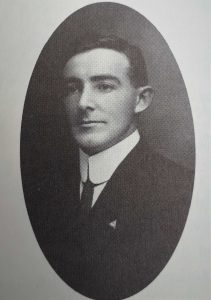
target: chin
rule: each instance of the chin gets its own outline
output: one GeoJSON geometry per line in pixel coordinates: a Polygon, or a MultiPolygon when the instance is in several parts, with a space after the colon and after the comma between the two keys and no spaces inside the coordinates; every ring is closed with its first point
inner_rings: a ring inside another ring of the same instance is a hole
{"type": "Polygon", "coordinates": [[[86,153],[90,155],[92,155],[102,151],[103,147],[101,144],[96,142],[97,141],[92,141],[91,139],[87,140],[83,139],[76,139],[75,137],[76,142],[79,147],[80,148],[86,153]]]}
{"type": "Polygon", "coordinates": [[[103,151],[111,147],[116,144],[120,141],[122,140],[121,135],[115,136],[108,136],[108,134],[105,134],[93,132],[92,133],[86,134],[75,134],[73,133],[74,138],[77,144],[83,151],[89,155],[93,155],[103,151]]]}

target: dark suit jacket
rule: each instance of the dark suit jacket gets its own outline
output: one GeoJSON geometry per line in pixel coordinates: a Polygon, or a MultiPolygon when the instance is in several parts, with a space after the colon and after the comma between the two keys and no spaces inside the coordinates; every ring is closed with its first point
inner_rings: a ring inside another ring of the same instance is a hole
{"type": "Polygon", "coordinates": [[[185,224],[190,204],[193,184],[193,173],[150,150],[144,143],[140,142],[129,154],[116,170],[99,197],[88,218],[80,219],[79,194],[79,184],[80,178],[77,160],[72,161],[71,165],[67,165],[62,169],[55,169],[37,184],[24,188],[27,206],[31,222],[38,241],[46,257],[54,269],[67,284],[77,291],[91,298],[101,300],[114,300],[126,298],[138,292],[148,285],[159,273],[165,266],[172,254],[178,242],[185,224]],[[109,225],[112,221],[116,221],[116,228],[109,225]]]}

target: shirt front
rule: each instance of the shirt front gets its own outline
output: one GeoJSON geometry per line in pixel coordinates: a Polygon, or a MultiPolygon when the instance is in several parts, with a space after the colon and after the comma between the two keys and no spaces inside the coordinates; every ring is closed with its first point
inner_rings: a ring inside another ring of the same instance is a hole
{"type": "Polygon", "coordinates": [[[96,202],[100,194],[105,187],[108,181],[112,175],[119,165],[137,144],[140,140],[140,136],[138,130],[136,130],[130,135],[126,138],[115,145],[103,151],[92,156],[89,156],[80,149],[80,173],[81,177],[80,188],[80,197],[83,189],[83,183],[87,181],[88,175],[88,169],[89,171],[89,178],[93,183],[98,185],[94,189],[92,204],[92,208],[96,202]]]}

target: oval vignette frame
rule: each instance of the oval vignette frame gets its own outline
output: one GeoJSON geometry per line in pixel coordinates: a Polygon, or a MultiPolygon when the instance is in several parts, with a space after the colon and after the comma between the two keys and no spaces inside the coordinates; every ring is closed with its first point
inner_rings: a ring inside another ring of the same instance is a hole
{"type": "MultiPolygon", "coordinates": [[[[147,254],[151,259],[144,261],[140,258],[143,264],[152,265],[144,270],[153,273],[145,279],[141,269],[135,271],[138,275],[130,280],[125,280],[124,285],[118,287],[119,281],[115,279],[109,283],[117,286],[109,296],[113,299],[121,299],[134,295],[150,284],[158,275],[168,262],[180,239],[187,217],[192,195],[195,165],[195,147],[193,123],[190,105],[184,82],[178,66],[169,47],[157,29],[144,17],[139,13],[125,5],[109,2],[90,4],[80,9],[68,17],[55,31],[51,36],[44,47],[37,61],[31,77],[26,97],[23,114],[21,134],[21,170],[24,194],[29,217],[37,240],[45,256],[54,270],[68,285],[83,295],[92,298],[108,299],[108,295],[101,285],[99,278],[102,269],[98,268],[92,281],[78,278],[74,279],[67,269],[69,261],[74,273],[77,268],[71,261],[71,254],[64,259],[67,247],[71,247],[68,237],[70,224],[68,220],[70,211],[69,204],[70,199],[75,197],[71,192],[70,187],[77,186],[80,177],[75,176],[75,163],[77,155],[77,147],[69,135],[69,129],[63,114],[63,109],[59,100],[59,94],[61,86],[60,70],[74,48],[74,44],[78,37],[93,34],[114,34],[140,47],[146,62],[149,84],[155,89],[155,98],[153,103],[145,112],[141,113],[137,123],[145,142],[157,153],[176,166],[176,170],[182,170],[183,177],[176,177],[175,187],[177,184],[185,196],[172,191],[167,193],[174,196],[171,204],[176,210],[169,212],[167,206],[158,207],[157,216],[153,210],[153,216],[162,218],[164,209],[169,217],[177,213],[178,226],[168,232],[164,225],[159,223],[159,229],[153,229],[154,238],[152,248],[157,244],[162,252],[162,240],[167,241],[170,235],[175,234],[175,240],[170,242],[171,246],[168,250],[163,246],[166,253],[162,257],[156,254],[162,262],[157,264],[152,258],[153,254],[148,250],[147,254]],[[156,239],[155,232],[159,231],[160,240],[156,239]],[[174,207],[174,203],[178,197],[178,207],[174,207]],[[67,197],[68,192],[71,196],[67,197]]],[[[101,275],[105,281],[106,275],[101,275]]]]}

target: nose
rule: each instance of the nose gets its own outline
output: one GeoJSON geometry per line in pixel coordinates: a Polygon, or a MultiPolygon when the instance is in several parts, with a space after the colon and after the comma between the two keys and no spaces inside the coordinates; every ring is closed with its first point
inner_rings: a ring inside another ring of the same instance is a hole
{"type": "Polygon", "coordinates": [[[91,87],[85,85],[81,93],[80,98],[78,104],[79,107],[83,110],[89,109],[92,110],[94,109],[94,101],[93,96],[94,96],[92,92],[91,87]]]}

